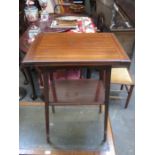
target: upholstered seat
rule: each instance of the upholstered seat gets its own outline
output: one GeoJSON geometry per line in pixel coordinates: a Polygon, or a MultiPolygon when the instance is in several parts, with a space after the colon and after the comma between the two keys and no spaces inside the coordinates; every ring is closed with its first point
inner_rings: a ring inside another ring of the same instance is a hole
{"type": "Polygon", "coordinates": [[[123,84],[130,85],[134,84],[129,72],[127,68],[112,68],[111,77],[111,83],[116,84],[123,84]]]}
{"type": "Polygon", "coordinates": [[[128,94],[126,101],[125,108],[127,108],[131,97],[134,86],[134,83],[130,74],[127,68],[112,68],[111,77],[111,84],[120,84],[121,86],[121,88],[122,90],[124,85],[126,89],[128,94]]]}

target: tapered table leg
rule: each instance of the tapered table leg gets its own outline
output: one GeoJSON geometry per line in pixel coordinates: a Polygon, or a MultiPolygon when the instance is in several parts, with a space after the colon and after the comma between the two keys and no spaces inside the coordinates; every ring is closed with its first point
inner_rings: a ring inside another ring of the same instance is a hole
{"type": "Polygon", "coordinates": [[[104,82],[105,80],[104,86],[105,84],[105,108],[104,123],[104,137],[103,141],[104,143],[107,139],[107,130],[108,116],[109,106],[109,102],[110,88],[111,73],[111,66],[107,66],[109,67],[106,67],[105,72],[105,78],[104,82]]]}
{"type": "MultiPolygon", "coordinates": [[[[52,70],[52,76],[50,76],[51,78],[51,85],[50,83],[51,87],[51,88],[53,96],[53,102],[56,103],[58,102],[57,97],[55,85],[55,82],[53,74],[54,72],[52,70]]],[[[52,112],[55,113],[55,107],[56,106],[52,105],[52,112]]]]}
{"type": "Polygon", "coordinates": [[[45,118],[46,130],[46,134],[47,142],[50,143],[50,132],[49,128],[50,130],[49,125],[49,82],[48,84],[49,79],[49,75],[47,71],[45,71],[47,70],[43,71],[43,77],[44,89],[44,93],[45,107],[45,118]]]}
{"type": "MultiPolygon", "coordinates": [[[[97,88],[95,99],[96,103],[98,101],[100,92],[101,82],[99,81],[103,81],[103,79],[104,73],[102,68],[100,71],[99,69],[99,79],[98,83],[97,88]]],[[[102,113],[102,104],[100,104],[99,107],[99,113],[102,113]]]]}

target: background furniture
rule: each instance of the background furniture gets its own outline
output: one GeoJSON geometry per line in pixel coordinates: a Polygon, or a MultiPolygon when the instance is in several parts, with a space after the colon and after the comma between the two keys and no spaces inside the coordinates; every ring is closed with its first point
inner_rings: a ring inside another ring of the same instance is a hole
{"type": "MultiPolygon", "coordinates": [[[[48,32],[52,33],[53,31],[53,33],[58,32],[67,32],[65,31],[72,33],[84,32],[86,33],[88,29],[89,31],[90,32],[95,33],[95,29],[94,24],[91,19],[92,18],[89,18],[85,17],[85,21],[84,18],[81,19],[84,21],[86,22],[84,22],[78,21],[77,24],[80,29],[72,29],[74,30],[66,28],[65,29],[61,28],[57,29],[58,28],[49,28],[49,26],[51,23],[54,17],[58,17],[65,16],[65,14],[61,15],[54,15],[51,17],[50,15],[50,18],[48,22],[38,22],[37,25],[41,28],[42,32],[48,32]],[[83,23],[86,23],[87,21],[87,25],[89,22],[89,27],[85,27],[83,23]],[[90,30],[91,28],[91,32],[90,30]]],[[[31,43],[28,43],[28,35],[29,27],[23,34],[20,38],[20,45],[19,43],[20,48],[23,52],[25,54],[27,53],[31,45],[31,43]]],[[[36,89],[34,83],[37,79],[34,79],[32,75],[33,74],[32,69],[29,68],[29,72],[30,78],[29,78],[32,82],[31,81],[31,86],[33,94],[32,95],[32,99],[36,99],[37,97],[36,89]]],[[[83,17],[84,16],[79,15],[75,15],[79,17],[83,17]]],[[[68,75],[73,72],[67,73],[69,73],[68,75]]],[[[76,74],[78,74],[77,71],[76,74]]],[[[78,78],[77,76],[76,79],[78,78]]]]}
{"type": "Polygon", "coordinates": [[[112,11],[114,0],[96,0],[96,13],[97,15],[102,14],[103,16],[104,22],[107,27],[109,27],[111,24],[112,15],[112,11]]]}
{"type": "Polygon", "coordinates": [[[117,84],[121,85],[121,89],[122,91],[124,85],[127,91],[127,95],[128,93],[125,105],[125,108],[127,108],[131,97],[134,86],[134,83],[130,74],[127,68],[112,68],[111,77],[111,84],[117,84]]]}
{"type": "MultiPolygon", "coordinates": [[[[21,65],[22,59],[22,54],[20,50],[19,51],[19,68],[20,70],[23,74],[25,79],[24,83],[25,85],[28,84],[28,79],[26,73],[24,69],[21,65]]],[[[27,92],[25,88],[21,87],[19,87],[19,100],[22,100],[27,94],[27,92]]]]}
{"type": "Polygon", "coordinates": [[[130,21],[130,23],[131,21],[134,26],[135,22],[135,0],[115,0],[115,2],[124,13],[128,18],[130,21]]]}
{"type": "Polygon", "coordinates": [[[124,40],[124,39],[129,40],[125,42],[129,44],[123,48],[128,47],[128,49],[125,49],[129,57],[132,59],[134,51],[135,39],[135,31],[134,24],[135,20],[134,16],[135,12],[134,0],[114,0],[106,1],[108,0],[102,1],[104,0],[98,0],[100,1],[96,1],[97,9],[96,8],[97,18],[97,27],[100,32],[114,32],[117,37],[122,44],[123,46],[124,40]],[[107,10],[108,9],[109,12],[105,11],[105,12],[100,8],[104,8],[105,6],[107,10]],[[100,4],[101,3],[103,4],[100,4]],[[108,21],[110,22],[107,22],[108,21]]]}
{"type": "MultiPolygon", "coordinates": [[[[129,71],[128,68],[112,68],[111,73],[111,84],[114,84],[121,85],[121,89],[122,91],[124,85],[127,91],[127,95],[128,93],[125,105],[125,108],[127,108],[130,101],[131,96],[133,91],[134,85],[134,83],[129,71]]],[[[91,74],[92,72],[89,68],[88,73],[89,71],[88,76],[88,78],[91,78],[91,74]]],[[[101,111],[101,106],[100,108],[100,113],[101,111]]]]}

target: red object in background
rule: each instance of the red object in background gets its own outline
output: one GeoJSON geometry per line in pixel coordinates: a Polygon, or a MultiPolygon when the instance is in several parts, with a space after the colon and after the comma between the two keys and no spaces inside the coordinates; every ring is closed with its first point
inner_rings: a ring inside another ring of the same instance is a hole
{"type": "MultiPolygon", "coordinates": [[[[77,33],[95,33],[95,27],[91,19],[87,17],[86,17],[81,20],[77,21],[78,25],[78,29],[72,30],[71,30],[67,33],[72,33],[70,32],[77,33]]],[[[54,73],[54,79],[61,80],[67,79],[68,80],[75,80],[80,79],[81,73],[79,69],[73,69],[75,70],[62,71],[58,71],[54,73]]]]}
{"type": "Polygon", "coordinates": [[[54,79],[57,80],[67,80],[65,79],[70,80],[75,80],[80,79],[80,70],[78,69],[75,69],[71,70],[67,70],[69,71],[61,70],[54,73],[54,79]]]}
{"type": "MultiPolygon", "coordinates": [[[[78,21],[77,20],[78,26],[78,28],[76,29],[71,30],[66,33],[95,33],[96,31],[95,32],[95,27],[93,21],[88,17],[84,17],[84,18],[78,21]],[[85,25],[82,24],[86,23],[85,24],[85,25]]],[[[71,79],[74,80],[80,79],[81,74],[79,69],[76,69],[72,70],[67,70],[69,71],[61,70],[54,73],[54,79],[59,80],[71,79]]],[[[28,40],[28,29],[22,36],[20,39],[20,49],[26,53],[28,50],[30,46],[30,45],[27,40],[28,40]]],[[[43,23],[38,23],[38,26],[41,27],[41,24],[43,23]]],[[[50,32],[50,29],[47,31],[50,32]]],[[[40,81],[39,83],[42,85],[40,81]]],[[[43,30],[46,31],[46,29],[43,30]]]]}

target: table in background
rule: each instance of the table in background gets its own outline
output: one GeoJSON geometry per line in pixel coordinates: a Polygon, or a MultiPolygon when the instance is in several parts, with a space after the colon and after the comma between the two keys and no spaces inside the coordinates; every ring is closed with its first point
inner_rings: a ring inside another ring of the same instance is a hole
{"type": "MultiPolygon", "coordinates": [[[[36,25],[40,28],[42,33],[46,32],[51,33],[58,33],[65,32],[72,33],[95,33],[95,26],[91,18],[90,18],[86,16],[75,14],[52,14],[47,22],[42,22],[40,21],[36,22],[36,25]],[[61,28],[51,28],[50,26],[53,20],[54,20],[58,17],[63,17],[65,16],[71,16],[84,17],[87,22],[86,22],[88,26],[87,25],[84,29],[83,22],[79,21],[78,23],[77,21],[78,27],[79,29],[61,28]]],[[[20,51],[21,49],[23,53],[26,54],[31,46],[32,43],[29,43],[28,40],[28,32],[30,28],[30,26],[23,34],[20,38],[19,45],[20,51]]],[[[34,80],[35,80],[33,76],[32,75],[31,69],[30,68],[27,72],[30,82],[32,89],[32,99],[36,99],[37,98],[35,85],[34,84],[34,80]]],[[[70,72],[70,75],[75,77],[73,72],[70,72]]],[[[62,76],[60,78],[57,74],[57,76],[58,78],[63,79],[62,77],[64,75],[58,74],[62,76]]],[[[79,72],[80,71],[76,72],[76,73],[79,78],[79,72]]]]}

